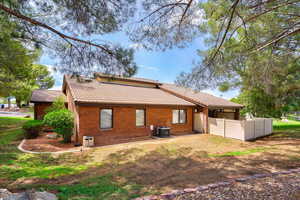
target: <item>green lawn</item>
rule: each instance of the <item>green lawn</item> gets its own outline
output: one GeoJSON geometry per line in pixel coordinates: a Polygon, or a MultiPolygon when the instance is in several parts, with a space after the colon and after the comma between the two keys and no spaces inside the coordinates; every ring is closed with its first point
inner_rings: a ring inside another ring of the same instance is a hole
{"type": "MultiPolygon", "coordinates": [[[[17,149],[17,146],[23,137],[22,124],[30,119],[13,117],[0,117],[0,188],[5,188],[7,184],[12,183],[17,180],[29,180],[33,178],[44,179],[46,183],[47,181],[57,177],[68,176],[79,174],[90,168],[94,167],[101,166],[101,163],[88,162],[88,156],[84,154],[75,155],[70,153],[62,154],[55,156],[47,154],[29,154],[21,152],[17,149]]],[[[121,185],[115,182],[109,173],[105,173],[101,176],[83,178],[75,184],[64,185],[66,184],[49,184],[44,183],[39,185],[32,184],[16,185],[11,187],[20,189],[28,187],[33,187],[42,190],[44,189],[57,191],[60,199],[130,199],[137,196],[128,191],[136,190],[139,186],[135,184],[130,184],[126,183],[121,185]]]]}
{"type": "Polygon", "coordinates": [[[300,139],[300,123],[299,121],[289,120],[288,122],[284,122],[280,120],[274,120],[273,123],[274,134],[270,137],[279,138],[295,138],[300,139]]]}
{"type": "MultiPolygon", "coordinates": [[[[295,121],[288,122],[274,121],[274,133],[269,139],[256,142],[244,142],[216,136],[203,134],[185,138],[184,140],[179,137],[174,139],[167,143],[141,144],[124,145],[124,149],[109,147],[89,151],[81,153],[69,153],[56,155],[44,154],[29,154],[20,152],[17,147],[23,136],[21,126],[28,119],[22,118],[6,118],[0,117],[0,189],[9,185],[9,189],[22,189],[33,188],[56,192],[59,199],[66,200],[72,199],[107,200],[119,199],[124,200],[130,199],[140,196],[158,193],[162,187],[167,191],[177,187],[182,188],[211,183],[225,179],[229,176],[236,175],[245,175],[256,170],[265,170],[269,166],[272,170],[275,166],[279,169],[292,166],[300,163],[300,152],[299,143],[290,144],[291,142],[277,146],[273,143],[279,138],[300,138],[300,123],[295,121]],[[272,140],[275,136],[276,140],[272,140]]],[[[265,171],[256,171],[260,173],[265,171]]]]}
{"type": "Polygon", "coordinates": [[[228,157],[239,156],[248,155],[260,152],[263,152],[268,150],[271,148],[258,147],[257,148],[249,149],[242,151],[236,151],[228,152],[220,154],[208,154],[209,157],[228,157]]]}
{"type": "Polygon", "coordinates": [[[87,166],[76,163],[72,163],[72,159],[65,155],[61,155],[54,158],[53,156],[46,154],[28,154],[18,151],[17,146],[23,137],[23,132],[22,128],[23,123],[30,119],[25,118],[9,117],[0,117],[0,164],[0,177],[4,177],[8,179],[14,180],[20,178],[49,178],[63,175],[76,173],[76,172],[85,170],[87,166]]]}
{"type": "Polygon", "coordinates": [[[274,130],[280,130],[295,129],[300,129],[300,121],[289,120],[288,122],[284,122],[280,120],[274,120],[273,122],[273,126],[274,130]]]}

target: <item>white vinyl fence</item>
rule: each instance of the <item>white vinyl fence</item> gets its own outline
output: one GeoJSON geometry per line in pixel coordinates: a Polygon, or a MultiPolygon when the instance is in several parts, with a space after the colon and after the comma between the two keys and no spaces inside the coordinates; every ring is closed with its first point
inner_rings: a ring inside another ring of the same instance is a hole
{"type": "Polygon", "coordinates": [[[232,138],[243,140],[251,140],[260,137],[268,135],[272,133],[272,119],[268,118],[257,118],[249,120],[233,120],[217,118],[209,118],[209,133],[211,134],[232,138]]]}

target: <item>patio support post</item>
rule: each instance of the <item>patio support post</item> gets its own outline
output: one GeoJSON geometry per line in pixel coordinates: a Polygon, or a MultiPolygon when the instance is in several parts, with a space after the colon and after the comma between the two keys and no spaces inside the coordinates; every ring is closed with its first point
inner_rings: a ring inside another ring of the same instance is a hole
{"type": "Polygon", "coordinates": [[[209,129],[208,131],[209,128],[208,123],[208,107],[204,107],[203,109],[204,119],[204,133],[209,133],[209,129]]]}
{"type": "Polygon", "coordinates": [[[37,120],[37,110],[36,103],[34,103],[34,119],[37,120]]]}
{"type": "Polygon", "coordinates": [[[240,118],[240,109],[235,109],[234,118],[235,120],[239,120],[240,118]]]}

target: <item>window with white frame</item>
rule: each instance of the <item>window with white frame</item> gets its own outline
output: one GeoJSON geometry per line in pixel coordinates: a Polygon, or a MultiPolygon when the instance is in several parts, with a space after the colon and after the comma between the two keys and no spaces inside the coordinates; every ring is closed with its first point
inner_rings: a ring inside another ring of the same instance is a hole
{"type": "Polygon", "coordinates": [[[136,112],[136,126],[145,126],[145,110],[143,109],[137,109],[136,112]]]}
{"type": "Polygon", "coordinates": [[[101,109],[100,112],[100,128],[103,129],[108,129],[113,127],[113,110],[111,109],[101,109]]]}
{"type": "Polygon", "coordinates": [[[186,123],[186,110],[172,110],[172,123],[175,124],[182,124],[186,123]]]}

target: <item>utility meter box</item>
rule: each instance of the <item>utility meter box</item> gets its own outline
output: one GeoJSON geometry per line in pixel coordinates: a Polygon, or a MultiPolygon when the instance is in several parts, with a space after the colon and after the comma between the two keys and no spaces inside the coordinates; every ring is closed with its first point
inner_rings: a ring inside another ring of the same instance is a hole
{"type": "Polygon", "coordinates": [[[83,136],[83,147],[90,147],[94,146],[94,137],[90,136],[83,136]]]}

